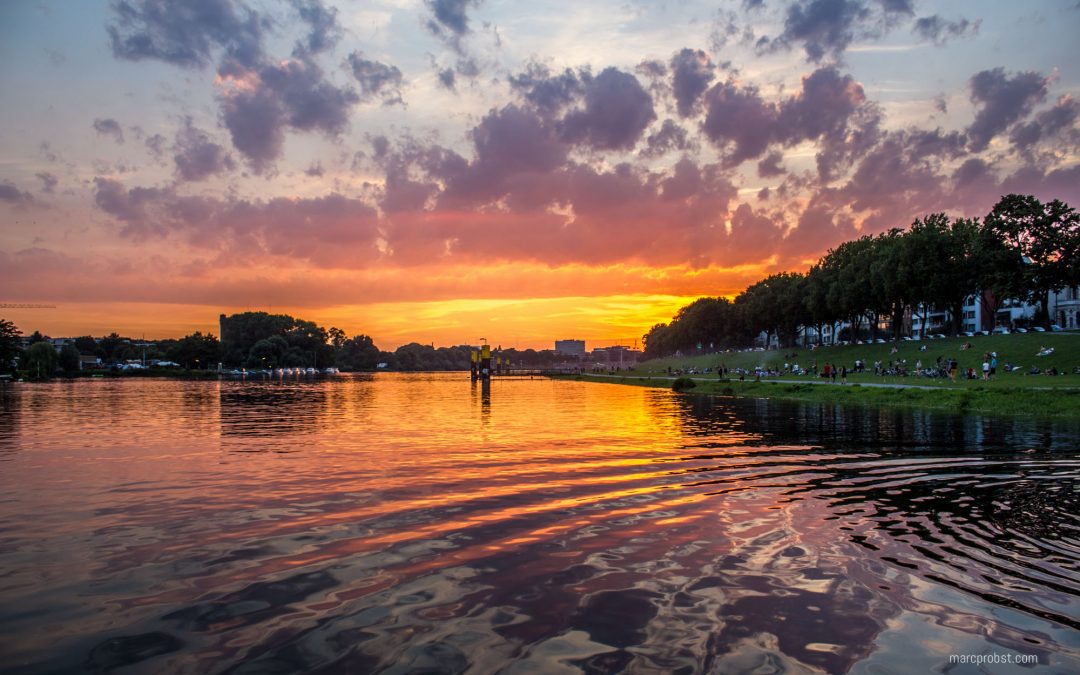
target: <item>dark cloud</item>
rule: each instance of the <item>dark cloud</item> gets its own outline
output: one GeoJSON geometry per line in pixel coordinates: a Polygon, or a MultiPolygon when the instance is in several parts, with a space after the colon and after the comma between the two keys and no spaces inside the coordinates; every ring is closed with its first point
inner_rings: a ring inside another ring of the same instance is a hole
{"type": "Polygon", "coordinates": [[[426,0],[426,4],[433,17],[428,21],[427,25],[430,31],[437,36],[444,36],[448,34],[457,37],[465,35],[469,31],[467,9],[470,5],[474,7],[479,4],[479,0],[426,0]]]}
{"type": "Polygon", "coordinates": [[[400,91],[403,81],[402,73],[396,66],[385,64],[377,61],[365,59],[363,53],[359,51],[355,51],[348,55],[347,60],[354,76],[360,85],[361,90],[360,95],[361,99],[366,101],[379,98],[386,104],[403,103],[400,91]]]}
{"type": "Polygon", "coordinates": [[[120,124],[115,119],[109,118],[103,119],[99,118],[94,120],[92,125],[98,135],[111,137],[119,144],[124,144],[124,135],[120,124]]]}
{"type": "Polygon", "coordinates": [[[267,170],[280,155],[286,129],[321,132],[332,137],[341,133],[347,126],[349,109],[360,100],[352,89],[336,87],[324,79],[322,70],[314,62],[304,59],[263,66],[257,73],[248,73],[247,78],[254,81],[225,90],[221,98],[223,119],[231,134],[234,147],[241,152],[257,172],[267,170]]]}
{"type": "Polygon", "coordinates": [[[30,204],[34,201],[31,193],[24,191],[20,191],[17,186],[10,182],[0,182],[0,201],[17,207],[26,206],[30,204]]]}
{"type": "Polygon", "coordinates": [[[761,157],[773,143],[790,146],[809,140],[821,141],[818,159],[819,173],[825,181],[831,179],[836,171],[875,143],[879,135],[880,111],[867,100],[862,86],[849,75],[843,75],[831,66],[825,66],[803,78],[801,90],[778,104],[765,101],[754,86],[738,87],[733,82],[717,83],[705,94],[706,116],[702,128],[707,138],[717,147],[726,151],[725,163],[730,166],[761,157]]]}
{"type": "Polygon", "coordinates": [[[173,149],[177,177],[182,181],[201,181],[218,174],[233,170],[236,166],[232,158],[222,146],[214,143],[206,133],[194,127],[192,120],[189,116],[175,138],[173,149]]]}
{"type": "Polygon", "coordinates": [[[375,241],[378,235],[376,210],[363,201],[333,194],[317,198],[276,198],[264,201],[233,198],[220,199],[179,195],[171,188],[127,188],[118,181],[98,177],[94,181],[96,206],[122,223],[121,236],[137,239],[176,236],[197,247],[251,253],[262,253],[300,257],[327,265],[343,265],[371,260],[379,256],[375,241]]]}
{"type": "Polygon", "coordinates": [[[659,130],[649,135],[646,141],[646,146],[641,152],[642,157],[655,158],[676,150],[683,151],[691,150],[696,147],[689,137],[688,132],[673,120],[666,119],[659,130]]]}
{"type": "Polygon", "coordinates": [[[765,102],[754,86],[738,87],[732,82],[715,84],[707,93],[705,98],[707,113],[702,128],[707,138],[720,149],[731,147],[725,162],[733,167],[746,160],[761,156],[776,138],[778,113],[776,105],[765,102]]]}
{"type": "Polygon", "coordinates": [[[440,83],[443,87],[451,91],[456,91],[456,78],[454,70],[451,68],[446,68],[444,69],[440,69],[437,76],[440,83]]]}
{"type": "Polygon", "coordinates": [[[475,205],[487,203],[505,194],[507,181],[518,175],[548,173],[563,165],[567,159],[568,148],[556,136],[551,126],[531,110],[511,104],[499,110],[493,110],[474,128],[471,135],[475,148],[476,159],[470,164],[453,155],[428,156],[425,160],[445,182],[446,188],[442,198],[443,202],[456,205],[475,205]]]}
{"type": "Polygon", "coordinates": [[[602,72],[587,84],[584,99],[585,109],[572,111],[563,118],[561,126],[563,137],[571,143],[581,143],[593,148],[603,150],[631,149],[649,124],[656,119],[652,99],[632,74],[610,67],[602,72]]]}
{"type": "Polygon", "coordinates": [[[782,175],[786,172],[781,164],[783,157],[781,152],[775,151],[768,154],[765,158],[758,162],[757,169],[759,177],[764,178],[770,178],[782,175]]]}
{"type": "Polygon", "coordinates": [[[714,77],[714,67],[708,55],[704,51],[685,48],[673,57],[671,62],[672,78],[672,86],[678,112],[683,117],[688,117],[694,112],[694,108],[699,98],[703,94],[714,77]]]}
{"type": "Polygon", "coordinates": [[[42,171],[35,174],[42,184],[42,191],[48,194],[54,193],[59,181],[55,175],[51,173],[42,171]]]}
{"type": "Polygon", "coordinates": [[[260,60],[262,52],[262,39],[267,22],[256,13],[229,0],[121,0],[111,5],[117,20],[107,27],[113,54],[117,58],[132,60],[155,59],[183,67],[201,68],[210,64],[214,47],[222,49],[229,59],[250,67],[260,60]]]}
{"type": "Polygon", "coordinates": [[[788,142],[799,142],[805,139],[830,138],[842,137],[846,133],[848,119],[867,101],[862,86],[849,75],[841,75],[834,67],[824,67],[803,78],[801,91],[781,105],[778,121],[781,131],[788,142]]]}
{"type": "Polygon", "coordinates": [[[858,0],[812,0],[805,3],[794,2],[787,10],[783,31],[776,42],[787,46],[798,41],[802,43],[809,61],[819,62],[828,56],[838,57],[860,33],[859,26],[870,17],[870,10],[858,0]]]}
{"type": "Polygon", "coordinates": [[[1032,121],[1014,126],[1009,138],[1015,147],[1022,151],[1027,151],[1041,140],[1053,137],[1064,131],[1071,137],[1070,142],[1072,146],[1076,147],[1078,134],[1077,120],[1080,115],[1080,106],[1071,96],[1065,95],[1058,99],[1057,103],[1050,109],[1038,113],[1032,121]]]}
{"type": "Polygon", "coordinates": [[[879,0],[880,5],[886,14],[899,14],[913,16],[915,11],[913,0],[879,0]]]}
{"type": "Polygon", "coordinates": [[[322,177],[325,173],[321,162],[316,162],[309,166],[304,172],[304,174],[310,177],[322,177]]]}
{"type": "Polygon", "coordinates": [[[558,75],[552,76],[546,66],[531,62],[524,72],[516,76],[510,75],[509,80],[512,89],[518,92],[544,116],[550,118],[555,116],[580,99],[585,94],[585,84],[592,78],[587,71],[576,73],[568,68],[558,75]]]}
{"type": "Polygon", "coordinates": [[[972,22],[962,18],[955,21],[948,21],[937,15],[917,18],[913,27],[913,32],[920,37],[937,45],[944,45],[948,39],[973,36],[977,34],[981,21],[972,22]]]}
{"type": "Polygon", "coordinates": [[[975,118],[967,130],[971,150],[977,152],[986,148],[992,138],[1008,129],[1011,125],[1027,116],[1037,104],[1045,99],[1047,92],[1047,79],[1037,72],[1022,72],[1010,77],[1002,67],[978,72],[970,79],[971,100],[977,107],[975,118]]]}
{"type": "Polygon", "coordinates": [[[297,11],[300,17],[310,28],[308,35],[302,40],[298,42],[293,55],[300,56],[320,53],[330,49],[337,44],[343,33],[341,26],[337,23],[337,9],[323,4],[322,0],[293,0],[292,4],[297,11]]]}
{"type": "Polygon", "coordinates": [[[285,137],[284,114],[280,97],[268,87],[259,86],[253,89],[239,88],[222,96],[221,106],[224,123],[230,132],[233,145],[247,160],[257,173],[270,169],[281,153],[285,137]]]}
{"type": "Polygon", "coordinates": [[[147,137],[144,142],[145,146],[150,154],[156,159],[161,160],[164,156],[164,147],[167,139],[161,134],[154,134],[154,135],[147,137]]]}
{"type": "Polygon", "coordinates": [[[662,62],[658,60],[645,60],[640,63],[635,70],[640,74],[649,79],[656,79],[666,77],[667,73],[667,66],[662,62]]]}

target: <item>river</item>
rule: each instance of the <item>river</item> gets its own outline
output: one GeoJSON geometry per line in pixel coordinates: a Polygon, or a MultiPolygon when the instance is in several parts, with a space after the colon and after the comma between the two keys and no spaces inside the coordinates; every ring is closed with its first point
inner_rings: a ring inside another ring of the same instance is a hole
{"type": "Polygon", "coordinates": [[[987,672],[1080,672],[1080,427],[1067,423],[707,397],[604,383],[507,378],[481,390],[460,373],[356,375],[269,382],[114,379],[7,385],[0,389],[0,661],[5,672],[239,673],[338,672],[556,673],[560,672],[811,673],[978,672],[955,664],[982,654],[987,672]]]}

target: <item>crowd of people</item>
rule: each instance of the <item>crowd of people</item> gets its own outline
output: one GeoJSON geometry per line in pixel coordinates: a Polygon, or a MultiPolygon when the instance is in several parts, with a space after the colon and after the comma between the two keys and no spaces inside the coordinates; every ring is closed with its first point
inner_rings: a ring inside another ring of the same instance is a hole
{"type": "MultiPolygon", "coordinates": [[[[786,376],[800,376],[819,377],[834,383],[846,384],[849,374],[872,372],[878,377],[916,377],[948,379],[955,382],[959,379],[989,381],[997,377],[999,371],[998,352],[988,350],[974,365],[961,366],[957,358],[940,355],[932,362],[924,362],[920,357],[912,367],[905,358],[874,361],[870,367],[864,359],[855,359],[851,366],[844,363],[825,362],[819,366],[818,361],[814,358],[809,366],[802,366],[797,362],[798,352],[784,353],[785,362],[780,366],[757,366],[753,368],[729,368],[723,362],[709,367],[666,368],[669,375],[715,375],[721,379],[736,378],[743,381],[749,376],[756,379],[786,376]]],[[[1026,372],[1030,375],[1063,375],[1055,366],[1043,369],[1033,365],[1026,372]]],[[[1024,370],[1022,366],[1006,362],[1001,365],[1001,371],[1008,373],[1024,370]]],[[[1042,347],[1036,355],[1040,357],[1052,355],[1055,349],[1042,347]]],[[[966,342],[960,349],[967,352],[972,346],[966,342]]],[[[1080,375],[1080,365],[1072,373],[1080,375]]]]}

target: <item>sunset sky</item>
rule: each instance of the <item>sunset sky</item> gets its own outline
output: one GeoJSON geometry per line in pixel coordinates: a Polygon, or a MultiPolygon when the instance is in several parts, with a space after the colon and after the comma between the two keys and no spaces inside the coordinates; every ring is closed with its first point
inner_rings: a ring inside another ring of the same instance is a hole
{"type": "Polygon", "coordinates": [[[584,338],[593,346],[631,341],[698,295],[733,295],[768,272],[801,269],[840,240],[909,224],[915,216],[937,211],[981,217],[1004,192],[1030,193],[1080,206],[1080,4],[1076,2],[932,2],[916,0],[573,1],[443,0],[229,2],[224,0],[25,1],[0,3],[0,303],[55,303],[57,309],[0,309],[25,332],[168,337],[217,328],[217,314],[253,309],[288,313],[371,336],[383,350],[411,341],[449,345],[488,339],[503,346],[550,347],[555,338],[584,338]]]}

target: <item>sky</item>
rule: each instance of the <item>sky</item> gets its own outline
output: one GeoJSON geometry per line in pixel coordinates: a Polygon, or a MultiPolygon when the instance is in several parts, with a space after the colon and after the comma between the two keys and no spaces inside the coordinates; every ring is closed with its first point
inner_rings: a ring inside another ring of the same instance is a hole
{"type": "Polygon", "coordinates": [[[630,343],[697,296],[732,296],[770,272],[803,271],[830,247],[857,236],[905,226],[929,212],[982,217],[1004,193],[1019,192],[1080,206],[1080,2],[1069,0],[1024,3],[902,0],[574,1],[445,0],[346,2],[327,0],[122,0],[114,2],[29,1],[0,3],[0,303],[43,303],[55,309],[0,309],[0,317],[53,336],[110,333],[159,338],[216,330],[218,314],[249,310],[283,312],[372,337],[383,350],[409,342],[551,348],[553,339],[585,338],[591,347],[630,343]]]}

